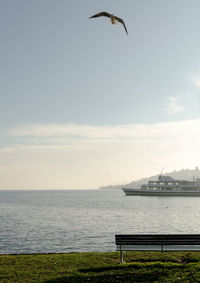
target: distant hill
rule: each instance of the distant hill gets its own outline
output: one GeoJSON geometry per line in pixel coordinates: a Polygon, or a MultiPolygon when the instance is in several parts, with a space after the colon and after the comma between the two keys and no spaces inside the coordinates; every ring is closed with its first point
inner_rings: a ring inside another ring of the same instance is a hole
{"type": "MultiPolygon", "coordinates": [[[[194,168],[196,169],[183,169],[178,171],[174,170],[174,171],[163,174],[163,175],[167,175],[172,177],[174,179],[192,181],[198,179],[200,179],[200,171],[198,167],[194,168]]],[[[157,180],[157,179],[159,175],[155,175],[147,178],[143,178],[136,181],[133,181],[129,183],[121,185],[115,185],[103,186],[99,188],[102,189],[107,189],[111,190],[120,189],[123,187],[138,188],[140,188],[141,184],[145,184],[148,183],[149,180],[157,180]]]]}

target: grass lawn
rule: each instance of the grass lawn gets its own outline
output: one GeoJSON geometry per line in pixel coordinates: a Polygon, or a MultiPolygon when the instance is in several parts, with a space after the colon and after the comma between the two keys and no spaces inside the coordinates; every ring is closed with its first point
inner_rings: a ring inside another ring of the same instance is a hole
{"type": "Polygon", "coordinates": [[[103,252],[101,253],[83,253],[61,254],[43,254],[21,255],[0,255],[0,282],[44,282],[48,283],[59,282],[142,282],[193,282],[200,282],[200,252],[180,252],[176,253],[168,252],[163,253],[157,252],[124,252],[124,258],[127,262],[120,265],[118,252],[103,252]]]}

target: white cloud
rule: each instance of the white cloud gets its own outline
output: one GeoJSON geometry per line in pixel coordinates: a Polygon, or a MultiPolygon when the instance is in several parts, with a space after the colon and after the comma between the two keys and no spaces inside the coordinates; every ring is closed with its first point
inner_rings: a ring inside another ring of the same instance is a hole
{"type": "Polygon", "coordinates": [[[168,114],[174,114],[180,112],[184,110],[184,107],[180,105],[179,104],[178,98],[176,97],[167,97],[168,103],[167,101],[166,109],[168,114]]]}
{"type": "Polygon", "coordinates": [[[183,121],[149,124],[139,124],[108,126],[74,125],[69,124],[47,125],[24,125],[18,126],[10,131],[8,136],[9,142],[6,146],[0,148],[0,188],[52,188],[62,189],[67,188],[71,189],[76,188],[96,188],[101,185],[115,183],[120,183],[147,176],[158,173],[163,167],[166,171],[183,168],[192,168],[199,165],[200,155],[200,120],[188,120],[183,121]]]}
{"type": "Polygon", "coordinates": [[[189,78],[192,83],[196,88],[200,89],[200,76],[198,75],[190,75],[189,78]]]}
{"type": "MultiPolygon", "coordinates": [[[[199,72],[196,74],[188,74],[188,76],[187,77],[193,88],[192,89],[191,91],[190,89],[190,93],[192,90],[192,93],[199,98],[200,90],[200,75],[198,74],[199,72]]],[[[198,111],[199,113],[199,108],[198,111]]]]}
{"type": "Polygon", "coordinates": [[[133,124],[123,125],[103,126],[105,125],[97,126],[84,125],[72,124],[68,124],[38,125],[34,125],[30,124],[25,126],[21,125],[9,131],[8,136],[15,140],[15,139],[20,138],[20,140],[25,142],[29,141],[37,141],[42,144],[46,142],[48,145],[50,141],[60,144],[68,141],[72,141],[73,143],[80,140],[82,144],[86,140],[92,142],[107,142],[115,140],[121,140],[138,139],[142,139],[159,136],[159,134],[164,135],[166,131],[174,132],[174,128],[178,127],[179,129],[186,126],[191,124],[194,125],[196,124],[199,125],[199,120],[187,120],[189,121],[167,122],[163,123],[145,124],[133,124]]]}

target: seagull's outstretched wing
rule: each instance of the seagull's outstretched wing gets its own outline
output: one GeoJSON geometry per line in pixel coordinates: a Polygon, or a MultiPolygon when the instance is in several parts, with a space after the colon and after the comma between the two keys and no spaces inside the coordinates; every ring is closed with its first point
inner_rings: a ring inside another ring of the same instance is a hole
{"type": "Polygon", "coordinates": [[[125,30],[128,36],[128,32],[126,26],[124,22],[121,18],[117,17],[115,17],[117,21],[121,23],[124,27],[125,30]]]}
{"type": "Polygon", "coordinates": [[[108,17],[110,18],[111,16],[112,15],[106,12],[101,12],[99,13],[98,13],[90,17],[90,18],[94,18],[103,16],[108,17]]]}

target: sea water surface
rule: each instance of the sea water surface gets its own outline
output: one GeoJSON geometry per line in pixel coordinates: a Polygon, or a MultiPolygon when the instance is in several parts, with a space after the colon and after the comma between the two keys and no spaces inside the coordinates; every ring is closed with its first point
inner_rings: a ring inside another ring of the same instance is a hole
{"type": "Polygon", "coordinates": [[[159,197],[137,196],[125,196],[122,190],[111,191],[107,190],[86,190],[44,191],[0,191],[0,254],[29,253],[51,253],[72,252],[95,251],[115,251],[115,234],[120,233],[200,233],[200,197],[159,197]]]}

